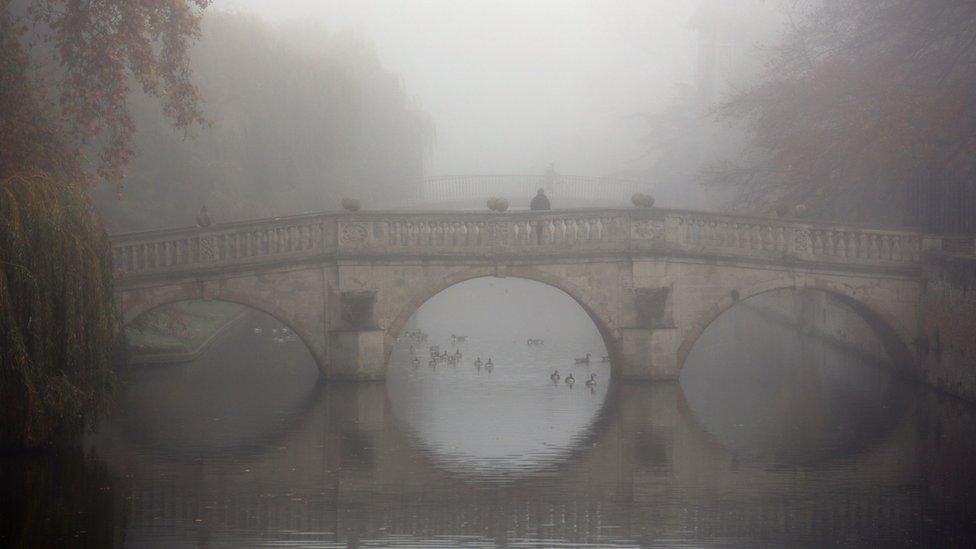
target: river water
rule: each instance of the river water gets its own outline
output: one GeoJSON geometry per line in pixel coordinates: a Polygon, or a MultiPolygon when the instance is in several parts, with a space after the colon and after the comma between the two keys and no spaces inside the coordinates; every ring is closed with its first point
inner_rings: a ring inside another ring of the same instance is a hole
{"type": "Polygon", "coordinates": [[[600,333],[570,297],[539,284],[514,279],[480,279],[455,286],[429,300],[406,328],[426,332],[427,342],[403,336],[392,353],[387,383],[320,383],[315,365],[301,341],[271,335],[281,324],[255,311],[248,324],[190,363],[131,367],[124,372],[124,388],[115,407],[79,452],[0,456],[0,546],[127,547],[536,547],[969,546],[976,531],[976,407],[902,380],[875,354],[863,352],[801,322],[790,296],[759,296],[733,308],[710,326],[694,346],[679,383],[636,383],[613,380],[600,333]],[[430,345],[462,358],[430,363],[430,345]],[[468,337],[452,345],[451,333],[468,337]],[[576,364],[589,352],[590,364],[576,364]]]}

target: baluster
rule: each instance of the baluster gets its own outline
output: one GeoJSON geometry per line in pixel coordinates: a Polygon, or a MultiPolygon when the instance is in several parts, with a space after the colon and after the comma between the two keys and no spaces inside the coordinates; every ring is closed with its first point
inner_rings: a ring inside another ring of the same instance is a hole
{"type": "Polygon", "coordinates": [[[458,221],[451,221],[451,245],[456,247],[464,245],[464,241],[461,237],[461,223],[458,221]]]}
{"type": "Polygon", "coordinates": [[[602,221],[600,218],[596,218],[591,221],[590,233],[590,237],[591,241],[595,242],[599,242],[603,240],[604,229],[602,221]]]}
{"type": "Polygon", "coordinates": [[[891,246],[890,239],[889,235],[880,235],[881,244],[880,249],[880,259],[885,260],[891,259],[891,246]]]}
{"type": "Polygon", "coordinates": [[[891,260],[898,260],[902,259],[902,245],[903,245],[901,237],[897,236],[892,236],[891,260]]]}
{"type": "Polygon", "coordinates": [[[787,242],[785,233],[786,229],[781,226],[775,228],[775,250],[780,253],[786,252],[787,247],[787,242]]]}
{"type": "Polygon", "coordinates": [[[833,247],[833,256],[840,256],[846,254],[846,246],[844,242],[844,236],[842,232],[838,231],[831,231],[831,240],[833,247]]]}

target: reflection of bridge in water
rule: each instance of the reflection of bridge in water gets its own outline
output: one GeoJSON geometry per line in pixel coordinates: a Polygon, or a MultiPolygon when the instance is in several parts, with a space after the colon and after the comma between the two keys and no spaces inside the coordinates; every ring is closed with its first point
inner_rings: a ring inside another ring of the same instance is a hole
{"type": "Polygon", "coordinates": [[[279,442],[262,453],[214,460],[173,460],[127,449],[125,441],[109,431],[101,435],[97,446],[106,453],[116,477],[127,478],[116,496],[129,502],[124,508],[126,539],[136,540],[153,531],[167,532],[171,539],[260,539],[326,540],[343,544],[405,536],[415,539],[473,536],[506,544],[521,538],[566,540],[581,543],[638,542],[643,544],[736,537],[760,541],[800,539],[833,544],[859,539],[862,532],[888,529],[908,534],[919,519],[920,495],[903,487],[922,477],[952,477],[952,464],[926,462],[924,457],[936,438],[927,434],[932,419],[914,415],[911,407],[898,406],[902,414],[882,440],[842,458],[854,472],[846,476],[829,467],[804,469],[782,462],[739,463],[736,456],[703,431],[684,403],[679,385],[621,385],[589,435],[583,437],[569,458],[536,475],[511,482],[486,485],[445,472],[421,442],[408,439],[397,429],[383,385],[329,385],[311,412],[279,442]],[[743,494],[742,486],[763,486],[743,494]]]}

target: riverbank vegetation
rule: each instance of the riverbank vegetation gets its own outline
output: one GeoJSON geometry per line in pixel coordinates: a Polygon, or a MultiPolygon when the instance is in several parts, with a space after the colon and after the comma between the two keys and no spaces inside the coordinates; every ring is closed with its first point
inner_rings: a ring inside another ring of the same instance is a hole
{"type": "Polygon", "coordinates": [[[803,204],[807,215],[820,218],[900,225],[921,225],[936,230],[963,232],[976,230],[976,186],[972,180],[976,163],[976,47],[976,4],[967,0],[847,0],[836,2],[793,2],[787,33],[771,51],[771,60],[756,81],[725,101],[719,112],[725,121],[741,121],[749,128],[751,151],[714,171],[714,181],[735,187],[737,203],[771,212],[786,211],[803,204]]]}
{"type": "Polygon", "coordinates": [[[0,0],[0,163],[0,405],[4,418],[0,425],[0,448],[41,447],[71,442],[95,421],[114,389],[114,376],[111,362],[118,335],[112,295],[112,265],[107,234],[91,206],[89,191],[99,179],[118,186],[132,153],[130,146],[135,127],[128,109],[127,92],[132,85],[159,99],[172,124],[185,129],[203,120],[196,91],[188,79],[187,43],[197,34],[200,12],[209,0],[180,0],[164,3],[111,0],[94,4],[46,0],[24,1],[0,0]]]}
{"type": "Polygon", "coordinates": [[[125,328],[125,335],[130,361],[150,360],[155,355],[180,355],[191,358],[220,332],[246,314],[248,310],[245,306],[229,302],[221,301],[187,300],[165,305],[146,312],[125,328]]]}

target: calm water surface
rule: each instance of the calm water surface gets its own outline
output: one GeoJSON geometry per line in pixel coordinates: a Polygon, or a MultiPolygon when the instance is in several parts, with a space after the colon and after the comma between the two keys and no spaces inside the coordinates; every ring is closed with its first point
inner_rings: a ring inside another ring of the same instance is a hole
{"type": "Polygon", "coordinates": [[[247,326],[217,343],[206,355],[190,363],[130,368],[119,403],[81,452],[0,457],[0,477],[6,498],[0,505],[0,546],[155,547],[511,547],[969,546],[975,532],[976,408],[897,379],[884,364],[790,321],[789,300],[755,298],[719,318],[697,342],[679,384],[613,382],[602,339],[583,311],[567,296],[528,281],[491,279],[460,284],[431,299],[407,326],[428,333],[426,343],[403,338],[393,352],[387,383],[320,383],[311,357],[299,341],[275,343],[268,334],[279,323],[256,312],[247,326]],[[429,345],[464,353],[458,363],[429,365],[429,345]],[[493,370],[473,366],[478,358],[493,360],[493,370]],[[450,333],[467,335],[469,341],[452,346],[450,333]],[[544,345],[526,346],[529,337],[543,339],[544,345]],[[589,351],[591,364],[574,364],[589,351]],[[563,381],[571,372],[577,381],[572,387],[563,381]],[[596,373],[595,388],[583,383],[596,373]]]}

